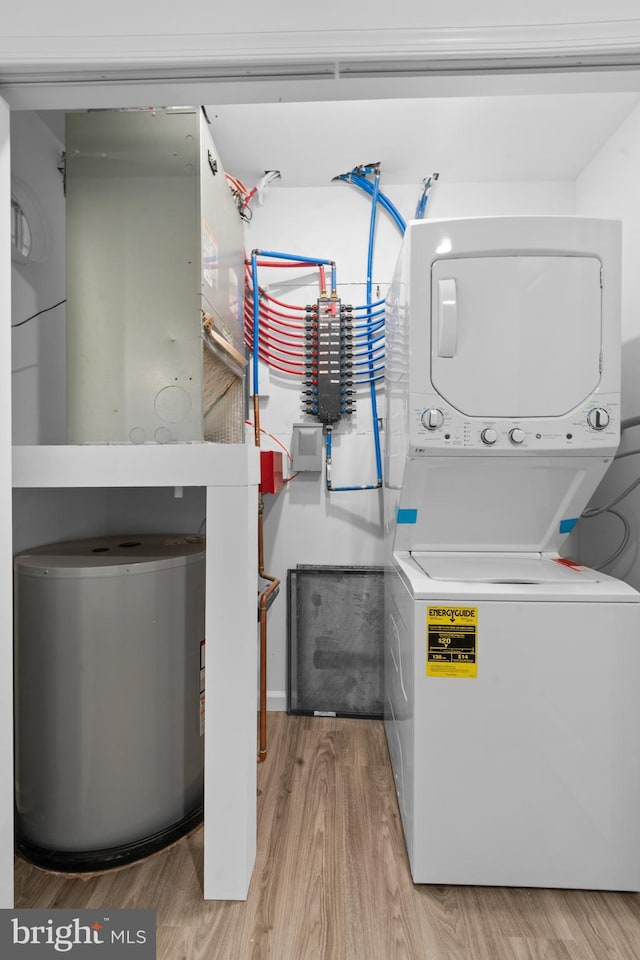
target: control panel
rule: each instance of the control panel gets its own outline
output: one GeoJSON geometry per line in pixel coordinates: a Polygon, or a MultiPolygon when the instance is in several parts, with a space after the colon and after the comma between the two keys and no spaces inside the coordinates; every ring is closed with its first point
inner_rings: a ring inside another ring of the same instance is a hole
{"type": "Polygon", "coordinates": [[[440,395],[411,396],[410,443],[414,454],[463,450],[484,452],[493,451],[502,455],[515,453],[568,452],[574,449],[606,453],[616,448],[619,441],[619,397],[615,394],[596,394],[563,417],[543,418],[479,418],[469,418],[448,405],[440,395]]]}

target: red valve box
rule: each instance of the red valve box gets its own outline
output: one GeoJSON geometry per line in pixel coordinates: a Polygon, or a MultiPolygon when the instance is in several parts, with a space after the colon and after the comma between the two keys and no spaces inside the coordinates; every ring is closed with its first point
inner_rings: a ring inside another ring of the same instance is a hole
{"type": "Polygon", "coordinates": [[[261,478],[259,488],[259,492],[263,494],[276,494],[280,492],[284,485],[283,476],[283,455],[280,451],[262,450],[260,452],[261,478]]]}

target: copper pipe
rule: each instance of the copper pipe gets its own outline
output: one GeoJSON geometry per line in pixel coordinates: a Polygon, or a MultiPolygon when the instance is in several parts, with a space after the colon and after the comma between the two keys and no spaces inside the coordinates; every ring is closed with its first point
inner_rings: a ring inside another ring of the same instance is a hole
{"type": "Polygon", "coordinates": [[[260,682],[259,705],[259,737],[258,762],[265,761],[267,752],[267,739],[266,735],[267,719],[267,610],[269,598],[274,591],[279,587],[280,582],[278,578],[266,572],[264,568],[263,549],[263,498],[260,494],[258,521],[258,538],[259,574],[261,578],[270,582],[259,598],[260,624],[260,682]]]}
{"type": "Polygon", "coordinates": [[[253,398],[254,426],[254,441],[256,447],[260,447],[260,424],[259,401],[259,395],[254,394],[253,398]]]}
{"type": "MultiPolygon", "coordinates": [[[[280,582],[278,578],[264,570],[264,526],[263,522],[264,504],[263,495],[259,493],[258,518],[258,574],[261,579],[269,581],[269,584],[260,595],[259,600],[260,640],[259,655],[259,709],[258,762],[265,761],[267,753],[267,739],[266,735],[267,719],[267,612],[269,597],[279,586],[280,582]]],[[[260,448],[260,424],[259,401],[258,395],[254,394],[253,400],[255,445],[260,448]]]]}

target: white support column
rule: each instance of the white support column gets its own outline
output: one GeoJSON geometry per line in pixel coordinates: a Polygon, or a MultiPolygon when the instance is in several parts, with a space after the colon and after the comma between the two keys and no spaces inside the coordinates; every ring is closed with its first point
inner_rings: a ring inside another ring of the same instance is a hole
{"type": "Polygon", "coordinates": [[[10,152],[9,148],[10,118],[9,107],[0,99],[0,210],[4,212],[0,218],[0,361],[2,368],[0,375],[0,908],[13,908],[13,861],[14,839],[13,810],[13,638],[12,613],[12,549],[11,428],[11,296],[10,212],[10,152]]]}
{"type": "Polygon", "coordinates": [[[256,851],[257,660],[257,487],[207,487],[206,617],[205,790],[204,899],[246,899],[256,851]]]}

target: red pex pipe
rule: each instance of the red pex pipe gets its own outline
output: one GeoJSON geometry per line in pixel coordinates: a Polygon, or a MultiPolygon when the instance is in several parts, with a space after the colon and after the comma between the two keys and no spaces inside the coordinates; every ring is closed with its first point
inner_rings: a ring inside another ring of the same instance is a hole
{"type": "MultiPolygon", "coordinates": [[[[300,320],[296,323],[290,323],[283,319],[286,315],[280,313],[276,313],[263,306],[259,308],[259,317],[263,317],[270,320],[284,328],[303,331],[307,328],[302,318],[293,317],[287,318],[290,319],[300,320]]],[[[244,315],[253,323],[253,308],[251,304],[246,304],[244,308],[244,315]]]]}
{"type": "MultiPolygon", "coordinates": [[[[304,354],[299,352],[291,351],[282,348],[276,345],[273,345],[272,351],[268,351],[269,353],[273,352],[274,356],[284,362],[284,358],[287,357],[303,358],[304,354]]],[[[259,337],[259,349],[268,347],[273,341],[259,337]]]]}
{"type": "Polygon", "coordinates": [[[290,348],[294,349],[298,351],[303,351],[305,346],[305,342],[303,338],[291,337],[286,333],[270,326],[262,322],[260,325],[260,338],[268,341],[272,340],[290,348]]]}
{"type": "MultiPolygon", "coordinates": [[[[263,319],[266,326],[270,320],[274,329],[279,329],[282,333],[292,337],[302,337],[306,329],[304,324],[289,323],[285,320],[280,319],[280,315],[276,315],[266,310],[261,309],[259,312],[259,318],[263,319]],[[295,331],[290,333],[287,331],[295,331]]],[[[245,319],[253,325],[253,310],[247,307],[244,312],[245,319]]]]}
{"type": "Polygon", "coordinates": [[[259,353],[259,357],[267,363],[269,367],[276,369],[291,376],[300,377],[304,376],[304,369],[296,370],[289,369],[275,362],[270,358],[265,357],[262,353],[259,353]]]}
{"type": "MultiPolygon", "coordinates": [[[[275,345],[273,345],[273,349],[274,355],[280,354],[300,358],[304,358],[304,352],[287,350],[275,345]]],[[[266,337],[259,335],[259,348],[262,349],[263,345],[267,352],[271,352],[268,349],[273,343],[272,338],[266,337]]],[[[286,346],[294,346],[290,344],[286,344],[286,346]]],[[[279,359],[284,359],[280,357],[275,357],[279,359]]]]}
{"type": "MultiPolygon", "coordinates": [[[[298,311],[301,315],[305,315],[305,306],[286,303],[275,298],[266,293],[263,288],[259,288],[258,292],[260,301],[267,300],[289,310],[298,311]]],[[[253,292],[252,288],[248,285],[245,295],[245,304],[252,309],[253,292]]],[[[290,316],[295,319],[297,314],[283,314],[283,316],[290,316]]],[[[269,307],[267,309],[273,309],[269,307]]]]}
{"type": "MultiPolygon", "coordinates": [[[[261,334],[259,338],[260,342],[282,344],[283,347],[287,347],[294,348],[298,347],[302,348],[303,344],[298,344],[283,340],[271,334],[267,334],[263,337],[261,334]]],[[[304,354],[303,349],[298,349],[290,355],[299,356],[303,356],[304,354]]],[[[276,348],[281,352],[287,352],[278,348],[276,348]]]]}
{"type": "MultiPolygon", "coordinates": [[[[294,352],[292,355],[299,356],[304,356],[304,345],[299,343],[292,343],[285,341],[280,341],[285,347],[292,348],[294,352]]],[[[268,333],[264,333],[260,330],[259,335],[259,343],[268,345],[271,343],[278,343],[277,338],[272,336],[268,333]]],[[[246,328],[245,326],[245,340],[250,339],[253,341],[253,331],[246,328]]],[[[279,352],[285,352],[275,345],[274,349],[279,352]]]]}
{"type": "MultiPolygon", "coordinates": [[[[277,323],[271,324],[262,317],[259,324],[260,328],[268,331],[272,331],[287,339],[293,345],[301,345],[305,338],[302,333],[290,332],[289,330],[281,328],[277,323]]],[[[252,317],[249,315],[245,315],[245,328],[253,328],[252,317]]]]}
{"type": "Polygon", "coordinates": [[[243,204],[246,207],[250,202],[253,198],[257,192],[257,186],[254,186],[247,194],[243,204]]]}
{"type": "MultiPolygon", "coordinates": [[[[298,377],[302,377],[305,371],[303,365],[296,365],[296,369],[288,367],[276,362],[271,356],[259,350],[258,352],[259,358],[265,362],[271,367],[287,374],[298,377]]],[[[251,343],[247,345],[251,348],[251,343]]]]}
{"type": "Polygon", "coordinates": [[[289,309],[297,309],[304,313],[305,307],[302,305],[296,305],[287,303],[277,299],[269,294],[260,287],[259,294],[260,292],[260,297],[268,300],[280,306],[285,307],[289,309]]]}
{"type": "Polygon", "coordinates": [[[267,305],[261,304],[259,310],[261,314],[269,315],[273,317],[281,317],[285,319],[297,320],[302,324],[304,324],[304,315],[288,314],[275,310],[267,305]]]}
{"type": "MultiPolygon", "coordinates": [[[[304,306],[300,305],[290,304],[277,299],[268,293],[263,287],[259,286],[258,290],[260,298],[265,298],[281,306],[291,309],[297,309],[304,310],[304,306]]],[[[245,281],[249,294],[252,294],[253,290],[251,281],[252,279],[252,275],[250,267],[250,261],[245,260],[245,281]]],[[[280,266],[284,266],[284,264],[277,264],[280,266]]]]}
{"type": "Polygon", "coordinates": [[[313,265],[306,261],[293,261],[289,260],[285,261],[278,261],[256,260],[257,266],[267,267],[284,268],[295,267],[300,268],[304,267],[308,268],[313,265]]]}
{"type": "MultiPolygon", "coordinates": [[[[270,341],[260,336],[259,339],[259,350],[273,356],[278,360],[290,363],[294,366],[298,366],[296,360],[289,361],[284,358],[276,355],[279,354],[286,354],[293,357],[296,357],[302,360],[304,357],[304,353],[288,352],[274,345],[272,350],[268,350],[270,341]]],[[[251,350],[253,346],[253,338],[247,333],[245,333],[245,343],[251,350]]]]}
{"type": "MultiPolygon", "coordinates": [[[[283,261],[267,260],[257,260],[255,266],[283,268],[290,267],[299,268],[313,266],[314,264],[309,261],[299,261],[287,260],[283,261]]],[[[315,264],[318,265],[321,294],[321,296],[326,296],[327,291],[326,284],[326,274],[324,265],[320,264],[315,264]]],[[[249,201],[255,192],[255,187],[247,199],[245,206],[249,201]]],[[[245,260],[245,269],[250,265],[251,261],[245,260]]],[[[288,304],[280,303],[284,306],[288,306],[288,304]]]]}

